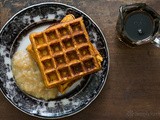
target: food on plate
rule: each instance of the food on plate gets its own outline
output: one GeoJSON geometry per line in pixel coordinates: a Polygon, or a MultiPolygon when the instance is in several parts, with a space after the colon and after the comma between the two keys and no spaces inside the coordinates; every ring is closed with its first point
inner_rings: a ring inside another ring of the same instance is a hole
{"type": "Polygon", "coordinates": [[[89,37],[84,24],[82,17],[76,18],[71,14],[64,17],[60,22],[52,25],[44,31],[36,33],[31,33],[30,38],[31,44],[27,46],[27,51],[17,51],[14,56],[12,61],[12,65],[13,73],[15,77],[17,85],[24,91],[29,94],[37,98],[42,98],[47,100],[54,98],[58,95],[58,91],[63,94],[73,84],[82,77],[89,74],[96,72],[101,69],[101,63],[103,59],[98,51],[92,44],[89,39],[89,37]],[[18,63],[21,61],[21,64],[18,63]]]}
{"type": "Polygon", "coordinates": [[[84,24],[83,21],[82,17],[73,20],[55,25],[43,31],[44,32],[34,33],[30,34],[30,39],[34,53],[44,81],[46,87],[50,88],[55,87],[62,84],[76,80],[88,74],[90,74],[97,71],[101,69],[101,62],[102,58],[100,54],[96,51],[95,50],[89,39],[89,37],[84,24]]]}

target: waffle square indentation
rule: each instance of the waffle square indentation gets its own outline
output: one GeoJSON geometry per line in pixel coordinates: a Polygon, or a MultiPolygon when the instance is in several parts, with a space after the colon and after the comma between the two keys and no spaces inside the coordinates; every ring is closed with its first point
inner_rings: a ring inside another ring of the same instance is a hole
{"type": "Polygon", "coordinates": [[[38,46],[39,45],[46,43],[45,39],[44,38],[43,34],[39,34],[41,35],[38,35],[34,37],[36,45],[38,46]]]}
{"type": "Polygon", "coordinates": [[[74,37],[77,44],[86,43],[87,41],[87,39],[86,39],[84,34],[79,34],[81,35],[77,35],[74,37]]]}
{"type": "Polygon", "coordinates": [[[44,57],[49,56],[49,51],[47,45],[46,47],[42,47],[38,49],[40,57],[40,58],[44,57]]]}
{"type": "Polygon", "coordinates": [[[74,50],[70,51],[69,50],[66,54],[69,60],[70,61],[75,60],[79,60],[79,58],[76,51],[74,50]]]}
{"type": "Polygon", "coordinates": [[[71,65],[71,68],[74,75],[75,75],[79,74],[84,71],[83,70],[81,63],[79,63],[71,65]]]}
{"type": "Polygon", "coordinates": [[[65,66],[66,62],[64,55],[59,55],[54,57],[56,64],[56,66],[63,65],[64,64],[65,66]]]}
{"type": "Polygon", "coordinates": [[[70,38],[62,40],[63,46],[64,44],[65,49],[69,48],[74,47],[74,44],[72,38],[70,38]]]}
{"type": "Polygon", "coordinates": [[[79,47],[79,51],[82,57],[87,56],[85,55],[90,55],[91,54],[89,48],[89,46],[84,46],[80,48],[79,47]]]}
{"type": "Polygon", "coordinates": [[[52,59],[48,59],[43,61],[42,62],[44,69],[45,70],[49,70],[54,68],[54,63],[53,65],[52,59]]]}
{"type": "Polygon", "coordinates": [[[50,47],[52,51],[52,53],[54,53],[62,51],[62,48],[59,42],[57,43],[51,44],[50,47]]]}
{"type": "Polygon", "coordinates": [[[71,24],[71,27],[73,32],[77,32],[82,31],[82,30],[81,26],[79,22],[75,22],[77,23],[71,24]]]}
{"type": "Polygon", "coordinates": [[[95,68],[94,60],[95,59],[91,58],[87,60],[84,60],[83,63],[86,71],[89,71],[95,68]]]}
{"type": "Polygon", "coordinates": [[[62,79],[64,78],[71,77],[71,74],[68,67],[64,67],[66,68],[59,69],[59,72],[62,79]]]}
{"type": "Polygon", "coordinates": [[[52,41],[58,39],[56,32],[57,31],[51,31],[47,33],[46,34],[46,35],[48,39],[48,41],[52,41]]]}
{"type": "Polygon", "coordinates": [[[59,80],[57,75],[56,71],[51,71],[53,72],[50,72],[46,74],[48,79],[48,81],[49,83],[54,82],[59,80]]]}
{"type": "Polygon", "coordinates": [[[70,31],[69,31],[68,27],[63,27],[59,29],[60,36],[62,37],[68,35],[70,35],[70,31]]]}

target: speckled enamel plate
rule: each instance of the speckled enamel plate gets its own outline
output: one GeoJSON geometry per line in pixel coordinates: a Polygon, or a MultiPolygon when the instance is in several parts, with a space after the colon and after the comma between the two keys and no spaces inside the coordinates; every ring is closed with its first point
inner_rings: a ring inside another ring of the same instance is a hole
{"type": "Polygon", "coordinates": [[[2,92],[9,102],[11,102],[15,107],[24,112],[32,116],[48,119],[50,118],[53,119],[61,118],[75,114],[87,107],[98,95],[102,89],[104,85],[107,78],[109,67],[109,58],[107,45],[106,40],[100,29],[90,17],[81,11],[73,7],[59,3],[48,2],[50,3],[42,3],[31,6],[24,9],[19,12],[10,19],[3,27],[0,32],[0,87],[2,92]],[[90,39],[93,44],[98,50],[103,57],[102,68],[99,72],[89,75],[83,78],[81,82],[72,90],[66,94],[55,99],[49,100],[48,101],[40,99],[37,99],[26,94],[19,89],[16,84],[12,73],[11,64],[11,60],[13,55],[21,43],[21,38],[25,36],[29,31],[31,29],[35,27],[40,25],[47,24],[60,21],[65,15],[70,13],[74,14],[76,18],[82,16],[84,20],[90,39]]]}

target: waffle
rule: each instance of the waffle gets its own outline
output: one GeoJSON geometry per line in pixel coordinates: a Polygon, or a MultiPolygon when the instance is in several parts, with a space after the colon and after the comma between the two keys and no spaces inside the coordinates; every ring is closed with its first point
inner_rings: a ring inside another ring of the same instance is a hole
{"type": "Polygon", "coordinates": [[[63,23],[53,26],[42,32],[38,33],[32,33],[30,36],[30,40],[32,44],[33,50],[35,54],[44,82],[46,86],[50,88],[59,85],[76,80],[88,74],[90,74],[97,71],[101,68],[101,64],[102,58],[96,49],[94,48],[89,39],[89,37],[85,28],[82,17],[71,21],[63,23]]]}

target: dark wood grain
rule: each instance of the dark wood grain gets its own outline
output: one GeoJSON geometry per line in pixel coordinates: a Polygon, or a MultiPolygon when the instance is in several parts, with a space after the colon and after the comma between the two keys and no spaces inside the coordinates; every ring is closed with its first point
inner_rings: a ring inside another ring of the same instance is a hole
{"type": "MultiPolygon", "coordinates": [[[[108,79],[104,88],[101,93],[97,98],[91,105],[81,112],[73,116],[63,119],[66,120],[74,119],[79,120],[105,120],[103,119],[112,120],[128,120],[132,119],[137,120],[160,120],[160,49],[150,44],[134,48],[128,48],[118,40],[116,36],[115,27],[118,15],[118,9],[121,4],[135,3],[138,0],[91,0],[87,0],[83,1],[79,0],[65,0],[67,1],[59,0],[55,0],[58,2],[62,2],[67,4],[72,5],[80,9],[89,15],[99,26],[102,30],[107,40],[109,48],[110,54],[110,69],[108,79]]],[[[25,7],[36,3],[45,2],[45,0],[0,0],[0,28],[4,25],[7,20],[18,11],[25,7]]],[[[0,92],[0,120],[15,120],[19,119],[28,120],[38,120],[38,118],[34,118],[27,115],[21,112],[14,107],[6,100],[4,96],[0,92]]],[[[160,4],[159,0],[140,0],[137,2],[145,2],[156,10],[160,15],[160,4]]]]}

